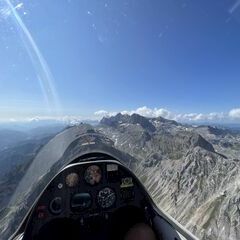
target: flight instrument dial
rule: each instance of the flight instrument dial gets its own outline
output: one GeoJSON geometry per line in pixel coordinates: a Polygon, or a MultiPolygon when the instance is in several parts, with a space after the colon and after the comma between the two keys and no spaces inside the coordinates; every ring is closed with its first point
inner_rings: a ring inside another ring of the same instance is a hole
{"type": "Polygon", "coordinates": [[[101,181],[102,175],[101,168],[99,166],[95,165],[92,165],[86,169],[84,176],[86,182],[91,185],[95,185],[99,183],[101,181]]]}
{"type": "Polygon", "coordinates": [[[114,191],[110,188],[108,187],[107,187],[103,188],[103,189],[99,191],[97,199],[98,203],[100,206],[100,207],[104,209],[109,208],[113,206],[116,200],[116,195],[114,191]]]}
{"type": "Polygon", "coordinates": [[[66,180],[66,185],[69,187],[76,187],[79,181],[79,177],[77,173],[71,173],[68,175],[67,176],[65,182],[66,180]]]}

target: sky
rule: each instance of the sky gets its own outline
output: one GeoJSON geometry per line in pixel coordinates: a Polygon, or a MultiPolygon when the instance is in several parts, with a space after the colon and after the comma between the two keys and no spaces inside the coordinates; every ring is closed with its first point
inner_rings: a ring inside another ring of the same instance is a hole
{"type": "Polygon", "coordinates": [[[84,118],[96,118],[121,112],[130,114],[135,112],[147,116],[161,116],[182,121],[231,121],[240,122],[240,1],[236,0],[135,0],[118,1],[86,0],[0,0],[0,119],[20,119],[38,117],[78,116],[84,118]]]}

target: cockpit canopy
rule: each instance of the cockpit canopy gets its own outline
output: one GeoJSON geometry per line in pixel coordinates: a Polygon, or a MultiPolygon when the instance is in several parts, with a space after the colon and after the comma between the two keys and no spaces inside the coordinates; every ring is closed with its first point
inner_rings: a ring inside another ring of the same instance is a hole
{"type": "Polygon", "coordinates": [[[75,161],[79,161],[95,159],[96,155],[94,153],[98,152],[98,160],[100,158],[116,160],[124,160],[123,164],[132,168],[137,161],[132,157],[115,149],[111,140],[100,133],[95,131],[90,125],[84,124],[80,124],[80,125],[67,128],[52,139],[44,146],[39,151],[28,168],[27,171],[18,185],[7,207],[1,215],[0,232],[3,237],[7,239],[15,232],[24,219],[38,197],[45,187],[58,172],[69,164],[75,161]]]}

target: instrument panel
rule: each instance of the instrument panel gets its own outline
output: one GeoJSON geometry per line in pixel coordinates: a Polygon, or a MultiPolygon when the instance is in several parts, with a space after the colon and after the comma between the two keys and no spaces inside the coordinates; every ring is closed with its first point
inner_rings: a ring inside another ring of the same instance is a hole
{"type": "Polygon", "coordinates": [[[111,220],[116,210],[131,205],[143,209],[145,196],[138,182],[131,172],[116,161],[112,160],[105,161],[103,160],[98,161],[72,164],[68,166],[57,175],[47,187],[36,204],[31,216],[30,216],[26,233],[27,236],[31,236],[32,240],[39,233],[44,225],[55,219],[72,219],[78,222],[82,228],[89,229],[92,225],[96,226],[96,219],[102,223],[100,224],[107,223],[105,225],[111,224],[111,220]]]}

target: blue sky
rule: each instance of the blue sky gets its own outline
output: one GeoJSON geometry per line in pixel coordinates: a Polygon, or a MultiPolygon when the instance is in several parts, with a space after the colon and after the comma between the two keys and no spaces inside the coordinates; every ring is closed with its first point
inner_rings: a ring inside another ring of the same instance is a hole
{"type": "Polygon", "coordinates": [[[201,114],[205,117],[212,113],[217,113],[226,118],[231,110],[235,108],[233,116],[240,119],[240,1],[232,0],[171,1],[167,0],[129,0],[125,1],[77,0],[38,0],[10,1],[14,10],[9,7],[8,0],[0,0],[0,117],[19,117],[39,115],[76,115],[86,117],[92,117],[96,111],[103,110],[107,113],[122,111],[144,111],[142,107],[147,106],[145,110],[154,114],[160,109],[166,110],[175,116],[179,114],[201,114]],[[26,30],[40,54],[37,53],[26,34],[26,30]],[[26,29],[25,33],[16,18],[16,14],[26,29]]]}

